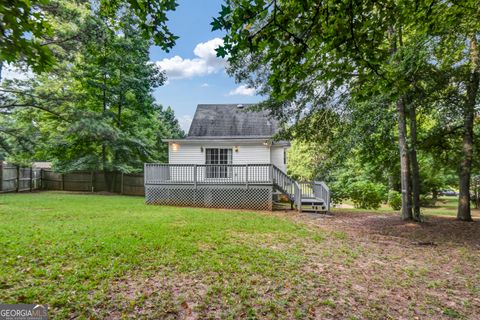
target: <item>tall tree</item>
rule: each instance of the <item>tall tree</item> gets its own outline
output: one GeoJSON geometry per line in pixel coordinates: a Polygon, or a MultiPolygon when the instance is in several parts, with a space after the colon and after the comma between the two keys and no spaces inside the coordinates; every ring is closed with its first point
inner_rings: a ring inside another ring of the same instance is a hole
{"type": "Polygon", "coordinates": [[[474,140],[474,119],[478,102],[480,75],[480,69],[478,41],[480,29],[480,10],[477,1],[468,0],[459,2],[449,2],[433,7],[431,31],[432,35],[439,39],[435,57],[442,71],[450,75],[450,83],[454,88],[454,94],[457,98],[457,105],[462,123],[462,143],[459,170],[459,202],[457,216],[459,220],[472,221],[470,205],[470,186],[473,160],[474,140]]]}
{"type": "MultiPolygon", "coordinates": [[[[395,1],[387,4],[369,0],[352,0],[340,2],[275,0],[269,1],[238,1],[232,0],[227,2],[212,24],[214,29],[225,29],[227,33],[223,47],[218,50],[219,55],[229,55],[230,71],[240,81],[244,81],[269,97],[262,106],[285,121],[293,121],[293,130],[308,133],[299,119],[310,118],[328,108],[341,114],[360,97],[370,100],[381,95],[388,104],[396,106],[402,189],[402,217],[420,220],[419,199],[420,187],[419,174],[420,170],[416,153],[416,117],[417,105],[422,99],[415,88],[431,75],[426,70],[438,67],[442,60],[431,54],[439,48],[438,44],[451,35],[450,28],[459,24],[474,24],[479,12],[472,0],[467,3],[419,1],[395,1]],[[468,6],[469,17],[463,12],[459,12],[464,5],[468,6]],[[415,211],[412,216],[412,203],[415,211]]],[[[326,126],[319,120],[316,127],[320,129],[326,126]]],[[[385,112],[381,108],[376,112],[385,112]]]]}
{"type": "Polygon", "coordinates": [[[480,56],[479,52],[477,34],[473,33],[468,38],[470,44],[470,48],[469,52],[470,56],[469,62],[470,68],[467,81],[465,103],[462,109],[464,125],[463,132],[463,155],[460,167],[459,196],[459,203],[457,217],[459,220],[472,221],[470,205],[470,190],[474,141],[473,128],[475,112],[475,107],[477,102],[479,89],[480,77],[480,56]]]}
{"type": "Polygon", "coordinates": [[[20,141],[23,136],[33,141],[23,149],[17,148],[9,152],[9,158],[18,162],[25,162],[33,158],[53,161],[56,168],[61,171],[88,170],[120,171],[124,172],[141,171],[144,161],[160,161],[166,157],[166,149],[159,143],[162,138],[182,135],[172,108],[164,110],[156,105],[152,96],[152,90],[163,83],[165,79],[164,73],[155,65],[149,62],[149,47],[151,42],[142,37],[137,18],[126,12],[119,22],[121,29],[113,26],[102,16],[86,12],[83,20],[78,23],[78,33],[82,36],[77,37],[73,46],[54,50],[58,60],[51,70],[26,81],[8,81],[3,87],[9,91],[8,99],[10,106],[3,104],[3,110],[8,110],[4,118],[9,130],[18,134],[11,137],[0,135],[11,141],[20,141]]]}

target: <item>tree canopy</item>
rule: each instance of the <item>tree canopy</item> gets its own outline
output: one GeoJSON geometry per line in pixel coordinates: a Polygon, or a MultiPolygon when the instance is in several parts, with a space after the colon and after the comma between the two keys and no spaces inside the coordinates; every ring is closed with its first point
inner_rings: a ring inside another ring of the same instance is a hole
{"type": "MultiPolygon", "coordinates": [[[[224,46],[218,50],[218,55],[228,57],[230,67],[229,72],[240,82],[245,82],[267,98],[260,106],[270,111],[272,115],[292,125],[286,134],[309,141],[329,141],[339,146],[348,145],[359,152],[356,158],[364,165],[373,165],[378,173],[388,167],[386,176],[396,171],[402,196],[402,217],[420,220],[420,196],[425,183],[421,165],[431,163],[423,158],[436,157],[442,143],[450,143],[449,157],[457,159],[454,165],[458,167],[460,198],[458,219],[471,220],[469,204],[469,178],[472,171],[473,127],[474,110],[478,105],[478,45],[480,9],[475,1],[376,1],[366,0],[332,1],[308,1],[274,0],[244,1],[228,0],[212,23],[214,30],[225,29],[224,46]],[[332,130],[347,133],[330,140],[332,130]],[[340,121],[332,122],[332,113],[338,115],[340,121]],[[441,141],[435,140],[435,136],[445,137],[441,141]],[[400,160],[393,166],[394,157],[400,160]]],[[[337,154],[345,149],[347,161],[354,153],[341,147],[335,149],[337,154]]]]}
{"type": "Polygon", "coordinates": [[[167,51],[173,47],[177,38],[167,27],[168,18],[167,12],[176,10],[177,4],[175,0],[158,0],[154,1],[140,0],[117,0],[113,1],[107,0],[70,2],[66,0],[15,0],[0,3],[0,72],[2,62],[14,63],[22,61],[38,72],[46,70],[55,62],[55,57],[49,44],[60,44],[71,39],[67,37],[61,37],[55,32],[56,14],[65,14],[76,3],[81,5],[90,6],[102,17],[108,20],[110,24],[118,29],[124,27],[122,20],[117,18],[127,11],[135,16],[138,22],[138,28],[145,39],[153,39],[154,43],[167,51]]]}

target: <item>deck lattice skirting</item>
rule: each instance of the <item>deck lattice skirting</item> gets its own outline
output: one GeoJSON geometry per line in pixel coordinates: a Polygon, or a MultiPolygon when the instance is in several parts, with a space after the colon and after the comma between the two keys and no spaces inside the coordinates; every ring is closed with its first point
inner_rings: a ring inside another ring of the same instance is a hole
{"type": "Polygon", "coordinates": [[[145,190],[146,192],[146,204],[156,204],[178,206],[205,207],[214,208],[248,209],[253,210],[272,210],[272,186],[251,186],[247,188],[244,186],[226,185],[218,186],[211,185],[205,186],[177,185],[147,185],[145,190]]]}

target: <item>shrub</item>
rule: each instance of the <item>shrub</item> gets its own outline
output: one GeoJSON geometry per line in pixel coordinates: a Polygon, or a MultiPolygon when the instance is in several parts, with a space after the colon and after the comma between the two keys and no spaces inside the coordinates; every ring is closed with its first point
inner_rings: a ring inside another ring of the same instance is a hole
{"type": "Polygon", "coordinates": [[[388,194],[388,203],[392,209],[397,211],[401,209],[402,203],[401,195],[398,191],[392,190],[390,190],[388,194]]]}
{"type": "Polygon", "coordinates": [[[344,200],[349,198],[349,191],[347,187],[346,187],[342,184],[338,182],[331,182],[333,183],[329,184],[331,200],[333,203],[338,204],[342,203],[344,200]]]}
{"type": "Polygon", "coordinates": [[[420,195],[420,205],[423,207],[431,207],[435,206],[435,205],[437,201],[436,199],[431,197],[428,195],[420,195]]]}
{"type": "Polygon", "coordinates": [[[349,196],[353,203],[356,208],[369,209],[378,209],[381,203],[385,196],[385,187],[381,184],[375,183],[368,181],[358,181],[351,184],[349,188],[349,196]]]}

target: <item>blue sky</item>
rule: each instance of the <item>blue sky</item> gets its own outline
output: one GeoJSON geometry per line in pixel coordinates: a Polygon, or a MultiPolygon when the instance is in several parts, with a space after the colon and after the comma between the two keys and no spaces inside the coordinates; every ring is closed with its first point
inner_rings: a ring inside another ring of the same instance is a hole
{"type": "Polygon", "coordinates": [[[229,77],[225,71],[225,61],[216,57],[214,49],[220,44],[223,33],[218,31],[212,32],[210,24],[213,17],[217,15],[223,0],[179,0],[177,10],[168,15],[170,30],[179,37],[175,46],[168,54],[157,47],[152,47],[150,51],[150,58],[166,71],[168,79],[167,84],[155,90],[154,95],[158,103],[173,108],[183,128],[187,130],[193,116],[197,104],[204,103],[248,103],[260,101],[259,97],[254,95],[254,91],[241,84],[236,84],[233,78],[229,77]]]}

